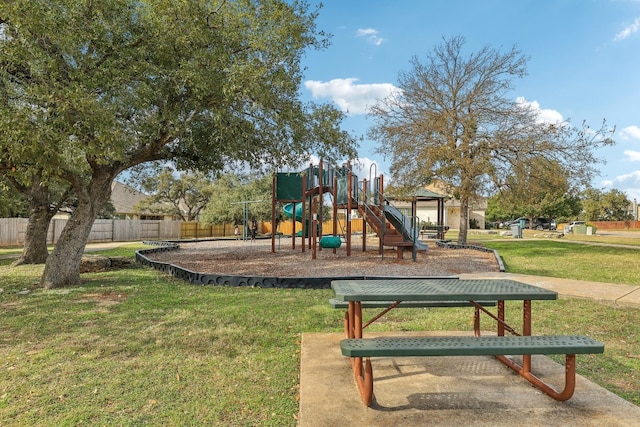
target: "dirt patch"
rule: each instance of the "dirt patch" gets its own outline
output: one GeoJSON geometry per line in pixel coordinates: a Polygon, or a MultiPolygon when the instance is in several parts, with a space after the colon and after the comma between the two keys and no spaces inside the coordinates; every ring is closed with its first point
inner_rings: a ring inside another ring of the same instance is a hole
{"type": "Polygon", "coordinates": [[[97,293],[93,293],[83,294],[81,298],[76,301],[81,302],[95,302],[97,306],[102,307],[106,307],[114,305],[121,303],[126,300],[127,296],[126,294],[113,292],[109,291],[110,292],[97,293]]]}
{"type": "Polygon", "coordinates": [[[332,249],[316,250],[316,259],[313,259],[311,249],[306,248],[305,253],[301,251],[300,240],[296,240],[296,248],[292,249],[291,239],[276,240],[276,251],[271,253],[271,240],[260,240],[255,242],[233,241],[214,241],[191,243],[181,243],[178,250],[147,254],[150,259],[173,264],[198,273],[279,277],[318,277],[359,276],[436,276],[457,275],[466,273],[499,272],[499,267],[493,252],[485,252],[472,249],[444,249],[430,242],[428,252],[418,252],[416,262],[412,260],[411,250],[405,251],[404,259],[397,259],[397,252],[391,249],[385,250],[384,255],[379,255],[377,239],[367,242],[367,251],[363,253],[361,239],[352,244],[351,256],[347,256],[344,244],[333,253],[332,249]]]}

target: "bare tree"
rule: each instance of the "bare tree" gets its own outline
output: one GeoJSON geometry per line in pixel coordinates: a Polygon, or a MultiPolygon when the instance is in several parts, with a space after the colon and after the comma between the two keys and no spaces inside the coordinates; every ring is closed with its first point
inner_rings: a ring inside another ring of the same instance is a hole
{"type": "Polygon", "coordinates": [[[600,161],[591,152],[600,145],[613,143],[605,124],[597,132],[585,127],[579,131],[567,123],[544,123],[529,105],[509,97],[513,88],[513,80],[525,75],[528,58],[524,56],[514,47],[504,53],[490,47],[484,47],[477,52],[466,55],[463,50],[465,39],[459,36],[442,42],[422,63],[416,56],[409,61],[413,69],[399,74],[399,91],[372,108],[369,115],[376,121],[370,130],[370,136],[381,142],[378,152],[391,158],[392,177],[396,183],[408,186],[422,185],[438,182],[460,202],[460,227],[459,243],[466,244],[470,204],[481,194],[488,194],[491,189],[502,188],[514,167],[535,157],[542,157],[557,162],[569,179],[587,182],[596,171],[593,166],[600,161]]]}

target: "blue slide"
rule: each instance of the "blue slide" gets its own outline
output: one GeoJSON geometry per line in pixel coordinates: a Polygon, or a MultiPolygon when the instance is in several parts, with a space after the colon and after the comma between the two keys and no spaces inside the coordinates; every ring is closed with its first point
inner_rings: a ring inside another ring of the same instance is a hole
{"type": "MultiPolygon", "coordinates": [[[[285,217],[289,219],[293,218],[293,203],[289,203],[283,206],[283,210],[285,217]]],[[[302,221],[302,210],[303,204],[301,203],[296,203],[295,216],[295,220],[298,221],[302,221]]]]}
{"type": "Polygon", "coordinates": [[[411,218],[407,218],[404,214],[399,211],[395,206],[389,204],[384,206],[384,212],[385,216],[402,235],[404,240],[412,242],[416,250],[423,251],[427,251],[429,248],[428,244],[423,243],[418,237],[418,231],[411,224],[411,218]]]}

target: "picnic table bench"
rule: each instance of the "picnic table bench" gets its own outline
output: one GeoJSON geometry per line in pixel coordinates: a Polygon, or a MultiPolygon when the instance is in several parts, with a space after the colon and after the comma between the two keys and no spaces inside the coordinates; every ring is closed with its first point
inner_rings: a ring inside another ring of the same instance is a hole
{"type": "Polygon", "coordinates": [[[348,338],[341,341],[341,353],[350,358],[354,375],[364,403],[369,407],[373,398],[373,376],[370,357],[441,356],[477,356],[492,355],[539,389],[558,401],[568,400],[575,392],[575,354],[604,353],[604,345],[588,337],[580,336],[532,336],[531,331],[531,300],[551,300],[557,298],[557,293],[511,280],[445,280],[394,280],[367,282],[351,280],[333,281],[332,287],[336,293],[336,300],[349,304],[344,325],[348,338]],[[474,305],[476,309],[474,324],[475,336],[421,337],[414,336],[362,338],[362,306],[380,303],[386,298],[395,300],[398,306],[400,301],[415,302],[437,302],[456,301],[474,305]],[[560,392],[531,373],[531,355],[565,354],[565,386],[560,392]],[[505,322],[504,306],[505,300],[523,300],[523,317],[522,334],[505,322]],[[497,335],[481,336],[478,317],[481,310],[497,321],[497,335]],[[484,298],[490,305],[493,299],[497,300],[498,312],[496,316],[477,303],[484,298]],[[517,362],[505,355],[522,355],[522,363],[517,362]],[[507,331],[513,336],[504,336],[507,331]]]}
{"type": "MultiPolygon", "coordinates": [[[[385,301],[361,301],[362,308],[386,308],[397,303],[396,308],[436,308],[469,307],[474,305],[467,301],[385,301]]],[[[329,300],[330,307],[337,309],[348,309],[348,302],[339,300],[333,298],[329,300]]],[[[483,306],[496,306],[497,302],[495,301],[477,301],[477,303],[483,306]]]]}
{"type": "Polygon", "coordinates": [[[580,336],[489,336],[457,337],[388,337],[349,339],[342,340],[340,344],[342,354],[351,358],[367,357],[362,375],[361,394],[366,406],[370,405],[373,395],[373,376],[370,357],[444,356],[477,356],[490,355],[495,356],[534,385],[555,399],[561,401],[569,399],[575,391],[575,354],[595,354],[604,352],[604,344],[588,337],[580,336]],[[530,361],[528,368],[524,368],[504,355],[536,355],[565,354],[565,386],[561,391],[557,391],[530,372],[530,361]]]}
{"type": "Polygon", "coordinates": [[[425,225],[420,228],[420,235],[423,240],[426,234],[426,238],[437,239],[435,238],[444,239],[445,233],[449,230],[449,226],[425,225]]]}

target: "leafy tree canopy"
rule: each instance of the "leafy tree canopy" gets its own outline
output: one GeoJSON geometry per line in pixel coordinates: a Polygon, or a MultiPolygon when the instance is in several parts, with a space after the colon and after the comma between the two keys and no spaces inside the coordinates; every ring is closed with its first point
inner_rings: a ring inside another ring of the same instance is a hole
{"type": "Polygon", "coordinates": [[[625,194],[619,190],[613,189],[606,192],[605,191],[592,188],[588,188],[582,194],[582,205],[583,211],[579,218],[589,221],[620,221],[633,219],[633,215],[629,213],[629,208],[631,203],[625,194]]]}
{"type": "Polygon", "coordinates": [[[209,201],[213,192],[213,183],[203,172],[179,173],[169,167],[159,168],[155,167],[145,168],[141,174],[136,174],[135,182],[140,190],[150,196],[135,205],[134,209],[139,212],[149,211],[155,213],[179,216],[184,221],[194,221],[209,201]]]}
{"type": "Polygon", "coordinates": [[[249,220],[255,219],[259,221],[271,221],[272,175],[265,175],[257,178],[249,175],[225,174],[214,182],[210,200],[202,214],[202,221],[209,224],[232,223],[243,224],[246,207],[249,220]]]}
{"type": "Polygon", "coordinates": [[[562,167],[556,160],[539,156],[530,159],[526,162],[515,164],[511,175],[507,177],[495,200],[496,204],[494,207],[499,207],[499,211],[515,213],[516,214],[505,218],[510,219],[524,216],[531,219],[538,217],[551,218],[568,217],[579,214],[581,208],[579,202],[578,192],[572,188],[565,172],[562,167]]]}
{"type": "Polygon", "coordinates": [[[146,162],[170,159],[180,169],[220,170],[237,161],[257,168],[277,167],[313,154],[335,159],[354,156],[355,140],[339,128],[343,115],[332,106],[301,102],[298,97],[302,76],[300,60],[306,48],[326,48],[329,39],[315,27],[316,13],[305,2],[277,0],[244,0],[226,1],[122,0],[80,1],[16,0],[4,3],[0,12],[0,142],[5,161],[42,170],[44,176],[58,176],[71,183],[79,203],[46,265],[41,282],[45,288],[79,283],[80,257],[93,222],[104,203],[109,199],[111,182],[121,171],[146,162]]]}
{"type": "Polygon", "coordinates": [[[24,217],[28,216],[28,204],[23,194],[17,191],[7,180],[0,177],[0,217],[6,218],[11,217],[24,217]]]}

